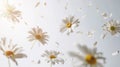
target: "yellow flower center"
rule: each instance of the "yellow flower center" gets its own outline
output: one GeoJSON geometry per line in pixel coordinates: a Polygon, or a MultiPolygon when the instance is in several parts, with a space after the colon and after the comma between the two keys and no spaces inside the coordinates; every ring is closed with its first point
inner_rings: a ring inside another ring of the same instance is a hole
{"type": "Polygon", "coordinates": [[[9,6],[7,6],[6,9],[7,13],[10,14],[13,12],[13,7],[9,6]]]}
{"type": "Polygon", "coordinates": [[[41,39],[41,35],[38,34],[36,35],[35,36],[36,39],[41,39]]]}
{"type": "Polygon", "coordinates": [[[6,51],[5,54],[7,56],[14,56],[14,52],[10,51],[6,51]]]}
{"type": "Polygon", "coordinates": [[[73,23],[69,22],[65,24],[67,25],[66,26],[67,28],[71,28],[72,24],[73,23]]]}
{"type": "Polygon", "coordinates": [[[116,29],[116,27],[115,26],[111,26],[110,29],[111,31],[115,31],[116,29]]]}
{"type": "Polygon", "coordinates": [[[57,57],[54,55],[50,55],[50,59],[55,59],[57,57]]]}
{"type": "Polygon", "coordinates": [[[93,56],[89,54],[87,55],[86,55],[85,59],[88,64],[92,65],[97,63],[96,58],[93,56]]]}

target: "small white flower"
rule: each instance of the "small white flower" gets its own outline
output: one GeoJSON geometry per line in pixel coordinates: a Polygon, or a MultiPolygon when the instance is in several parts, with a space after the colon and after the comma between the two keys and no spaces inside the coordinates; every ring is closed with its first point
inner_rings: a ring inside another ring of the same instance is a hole
{"type": "Polygon", "coordinates": [[[110,20],[110,21],[103,25],[103,30],[107,31],[108,32],[112,35],[117,35],[115,34],[120,33],[120,23],[118,21],[114,20],[110,20]]]}
{"type": "Polygon", "coordinates": [[[3,53],[3,55],[4,55],[9,59],[11,59],[17,66],[18,64],[19,63],[15,60],[18,59],[27,57],[25,54],[21,53],[22,49],[22,47],[18,47],[17,44],[12,44],[12,43],[11,39],[8,43],[6,40],[6,38],[1,38],[0,45],[0,49],[3,53]]]}
{"type": "Polygon", "coordinates": [[[61,63],[64,64],[64,59],[60,58],[59,55],[60,57],[60,52],[54,51],[48,51],[46,50],[44,54],[43,53],[42,57],[46,57],[46,59],[47,63],[51,63],[53,65],[61,63]]]}
{"type": "Polygon", "coordinates": [[[48,39],[48,35],[45,34],[48,32],[43,32],[42,29],[37,26],[36,28],[32,28],[32,30],[28,32],[30,33],[29,38],[28,36],[29,41],[35,41],[33,40],[37,41],[36,40],[42,43],[43,45],[47,43],[46,41],[48,41],[47,37],[48,39]]]}
{"type": "Polygon", "coordinates": [[[20,18],[22,18],[21,15],[21,11],[17,10],[14,6],[7,3],[4,5],[4,8],[2,10],[1,16],[8,19],[9,20],[13,22],[20,22],[20,18]]]}
{"type": "Polygon", "coordinates": [[[106,58],[102,57],[102,53],[101,52],[97,52],[97,48],[95,48],[91,49],[84,45],[78,45],[78,47],[82,53],[82,54],[77,53],[73,52],[68,53],[70,54],[70,56],[75,57],[79,60],[83,62],[81,62],[79,67],[103,67],[102,62],[101,64],[99,60],[101,59],[104,60],[105,63],[105,59],[106,58]]]}
{"type": "Polygon", "coordinates": [[[79,19],[74,19],[74,16],[69,16],[71,17],[65,17],[67,18],[63,19],[63,25],[61,25],[60,33],[61,32],[65,32],[66,30],[68,35],[73,32],[73,28],[80,26],[79,25],[79,19]]]}

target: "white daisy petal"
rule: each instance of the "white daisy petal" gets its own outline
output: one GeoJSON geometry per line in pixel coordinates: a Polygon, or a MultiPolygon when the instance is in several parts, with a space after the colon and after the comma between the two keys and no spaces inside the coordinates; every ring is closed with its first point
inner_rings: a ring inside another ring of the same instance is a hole
{"type": "Polygon", "coordinates": [[[85,45],[77,45],[77,46],[79,49],[80,50],[85,54],[91,54],[91,50],[85,45]]]}
{"type": "Polygon", "coordinates": [[[103,64],[102,64],[98,62],[97,65],[97,67],[104,67],[103,64]]]}
{"type": "Polygon", "coordinates": [[[78,55],[78,53],[70,52],[69,53],[70,56],[75,57],[80,60],[83,61],[84,60],[83,56],[78,55]]]}
{"type": "Polygon", "coordinates": [[[119,54],[120,52],[118,49],[117,51],[113,52],[112,55],[113,56],[115,56],[119,54]]]}
{"type": "Polygon", "coordinates": [[[18,53],[20,54],[17,54],[13,57],[18,58],[26,58],[28,56],[22,53],[18,53]]]}
{"type": "Polygon", "coordinates": [[[11,60],[17,65],[18,65],[18,63],[14,57],[10,57],[11,60]]]}

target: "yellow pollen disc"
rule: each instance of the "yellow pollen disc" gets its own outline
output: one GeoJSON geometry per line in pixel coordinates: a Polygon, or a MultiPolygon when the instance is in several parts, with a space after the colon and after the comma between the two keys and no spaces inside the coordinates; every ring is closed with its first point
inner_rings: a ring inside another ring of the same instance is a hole
{"type": "Polygon", "coordinates": [[[68,22],[67,24],[66,22],[66,27],[69,28],[71,28],[72,24],[73,23],[68,22]]]}
{"type": "Polygon", "coordinates": [[[85,59],[88,64],[92,65],[97,63],[96,58],[93,56],[89,54],[90,55],[86,55],[85,59]]]}
{"type": "Polygon", "coordinates": [[[13,12],[13,8],[9,6],[8,5],[6,9],[8,13],[12,13],[13,12]]]}
{"type": "Polygon", "coordinates": [[[11,51],[6,51],[5,54],[7,56],[14,56],[14,53],[11,51]]]}
{"type": "Polygon", "coordinates": [[[50,59],[55,59],[57,57],[54,55],[50,55],[50,59]]]}
{"type": "Polygon", "coordinates": [[[36,40],[37,39],[41,39],[41,35],[37,34],[39,35],[35,35],[36,40]]]}
{"type": "Polygon", "coordinates": [[[115,31],[116,30],[115,26],[111,26],[110,29],[111,31],[115,31]]]}

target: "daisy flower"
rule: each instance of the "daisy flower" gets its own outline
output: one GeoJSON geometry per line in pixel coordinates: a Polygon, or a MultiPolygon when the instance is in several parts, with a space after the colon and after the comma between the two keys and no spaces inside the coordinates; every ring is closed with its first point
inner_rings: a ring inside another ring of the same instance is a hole
{"type": "Polygon", "coordinates": [[[83,62],[80,63],[79,67],[103,67],[103,64],[102,63],[100,63],[100,60],[103,60],[105,64],[105,58],[104,57],[102,57],[102,52],[97,52],[97,48],[93,48],[93,49],[89,48],[87,46],[84,45],[78,45],[78,47],[82,53],[82,54],[76,53],[75,52],[70,52],[69,54],[70,54],[70,56],[75,57],[79,60],[83,62]],[[83,54],[83,55],[82,55],[83,54]]]}
{"type": "Polygon", "coordinates": [[[48,35],[45,34],[48,32],[43,32],[42,29],[37,26],[36,28],[32,28],[31,32],[30,30],[29,33],[30,35],[28,37],[29,41],[39,41],[42,45],[43,43],[43,45],[47,43],[48,39],[47,40],[48,36],[48,35]]]}
{"type": "Polygon", "coordinates": [[[73,30],[74,28],[79,26],[79,19],[75,19],[74,16],[69,16],[71,17],[65,17],[67,18],[63,19],[63,24],[61,26],[60,32],[65,32],[66,30],[67,34],[68,35],[73,32],[73,30]]]}
{"type": "Polygon", "coordinates": [[[27,57],[24,53],[21,53],[22,49],[22,47],[18,47],[17,44],[12,44],[12,40],[11,39],[8,43],[6,40],[6,38],[1,38],[0,45],[0,50],[4,53],[2,54],[8,58],[9,67],[10,67],[10,60],[12,60],[17,66],[18,64],[19,63],[15,60],[18,59],[19,59],[27,57]]]}
{"type": "Polygon", "coordinates": [[[115,34],[120,33],[120,23],[118,21],[114,20],[110,20],[110,21],[103,25],[103,30],[107,31],[108,32],[112,35],[117,35],[115,34]]]}
{"type": "Polygon", "coordinates": [[[20,11],[15,8],[16,7],[7,3],[9,2],[5,3],[3,8],[2,11],[1,16],[8,19],[13,22],[20,22],[21,15],[21,11],[20,11]]]}
{"type": "Polygon", "coordinates": [[[43,53],[42,57],[46,57],[46,59],[47,63],[51,63],[51,66],[52,67],[52,65],[59,64],[60,63],[64,64],[64,59],[63,59],[58,56],[62,53],[55,51],[48,51],[46,50],[44,54],[43,53]]]}

